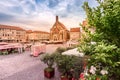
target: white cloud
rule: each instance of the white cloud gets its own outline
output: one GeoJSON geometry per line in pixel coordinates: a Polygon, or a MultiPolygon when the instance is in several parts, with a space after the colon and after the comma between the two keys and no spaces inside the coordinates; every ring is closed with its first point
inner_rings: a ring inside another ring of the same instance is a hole
{"type": "Polygon", "coordinates": [[[35,0],[0,0],[0,3],[1,7],[0,12],[5,13],[9,13],[9,14],[14,16],[15,17],[13,21],[15,22],[9,21],[4,22],[7,24],[14,25],[25,26],[26,30],[27,29],[42,30],[49,31],[50,27],[51,28],[55,21],[55,17],[57,13],[59,17],[60,16],[61,16],[60,18],[60,22],[61,22],[69,29],[71,27],[79,27],[79,23],[84,19],[84,15],[80,15],[76,8],[77,8],[74,4],[76,0],[60,0],[60,1],[57,6],[56,6],[53,8],[48,7],[49,1],[49,0],[44,1],[43,3],[37,4],[36,5],[35,0]],[[10,8],[14,8],[15,7],[20,7],[22,11],[21,13],[18,13],[17,10],[13,12],[13,11],[10,10],[10,8]],[[67,10],[68,5],[70,5],[74,8],[70,9],[74,11],[70,13],[67,10]],[[68,16],[63,16],[66,15],[68,16]],[[32,9],[33,8],[35,9],[32,9]],[[77,13],[79,14],[76,14],[77,13]]]}

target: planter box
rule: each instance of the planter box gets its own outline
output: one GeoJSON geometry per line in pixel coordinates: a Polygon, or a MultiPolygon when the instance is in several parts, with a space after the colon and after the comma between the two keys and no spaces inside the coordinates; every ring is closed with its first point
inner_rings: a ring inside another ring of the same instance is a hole
{"type": "Polygon", "coordinates": [[[61,77],[61,80],[70,80],[66,77],[61,77]]]}
{"type": "Polygon", "coordinates": [[[45,77],[50,79],[50,78],[54,77],[55,72],[53,67],[52,69],[51,67],[51,71],[50,69],[49,71],[47,67],[44,71],[44,75],[45,77]]]}
{"type": "Polygon", "coordinates": [[[73,78],[69,78],[64,76],[61,76],[61,80],[75,80],[73,78]]]}

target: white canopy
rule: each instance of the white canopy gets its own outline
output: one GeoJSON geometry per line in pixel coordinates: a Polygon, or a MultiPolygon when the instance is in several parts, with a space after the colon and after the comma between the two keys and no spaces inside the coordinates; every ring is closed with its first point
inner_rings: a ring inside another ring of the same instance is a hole
{"type": "Polygon", "coordinates": [[[80,53],[77,49],[78,48],[74,48],[74,49],[69,50],[62,53],[64,55],[73,55],[83,57],[84,55],[84,53],[80,53]]]}

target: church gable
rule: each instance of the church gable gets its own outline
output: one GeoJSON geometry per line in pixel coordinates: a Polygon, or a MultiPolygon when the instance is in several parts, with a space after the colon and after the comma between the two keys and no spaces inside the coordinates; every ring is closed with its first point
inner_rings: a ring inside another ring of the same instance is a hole
{"type": "Polygon", "coordinates": [[[52,30],[58,29],[59,31],[62,30],[66,30],[66,29],[63,24],[59,23],[61,22],[56,22],[51,29],[52,30]]]}
{"type": "Polygon", "coordinates": [[[56,29],[60,31],[60,29],[61,28],[57,27],[56,22],[51,29],[52,31],[56,30],[56,29]]]}
{"type": "Polygon", "coordinates": [[[52,32],[56,34],[59,33],[60,30],[58,28],[54,27],[52,31],[54,31],[52,32]]]}
{"type": "Polygon", "coordinates": [[[50,40],[57,41],[67,41],[68,39],[68,31],[64,25],[58,21],[58,16],[56,16],[56,21],[52,28],[51,29],[50,33],[51,31],[50,36],[50,40]]]}
{"type": "Polygon", "coordinates": [[[58,21],[58,16],[56,16],[56,21],[52,28],[50,29],[53,30],[56,28],[59,30],[67,30],[65,26],[61,23],[58,21]]]}

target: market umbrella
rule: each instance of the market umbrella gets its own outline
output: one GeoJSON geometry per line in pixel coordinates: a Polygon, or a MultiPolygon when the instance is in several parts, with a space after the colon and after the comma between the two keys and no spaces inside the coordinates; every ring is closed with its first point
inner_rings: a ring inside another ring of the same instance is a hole
{"type": "Polygon", "coordinates": [[[64,55],[73,55],[81,57],[85,56],[84,55],[84,53],[80,53],[77,49],[78,48],[74,48],[74,49],[69,50],[62,53],[64,55]]]}

